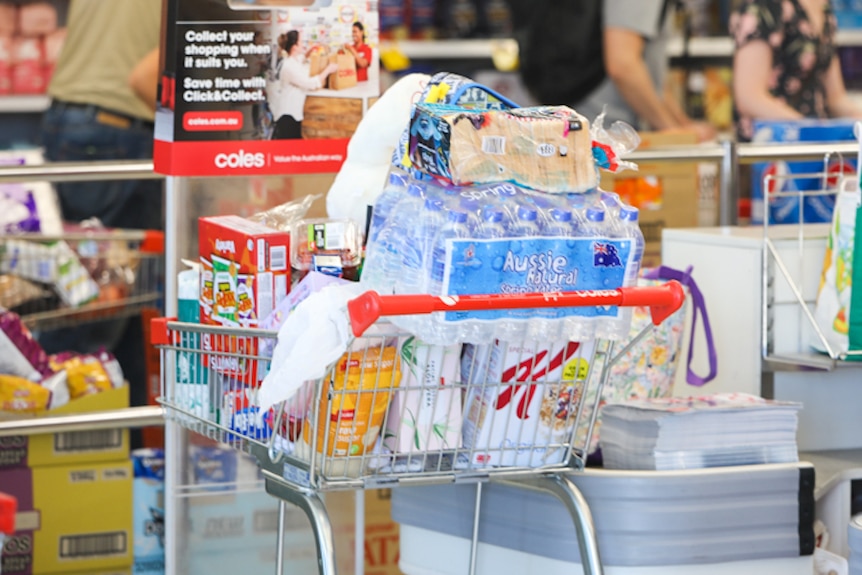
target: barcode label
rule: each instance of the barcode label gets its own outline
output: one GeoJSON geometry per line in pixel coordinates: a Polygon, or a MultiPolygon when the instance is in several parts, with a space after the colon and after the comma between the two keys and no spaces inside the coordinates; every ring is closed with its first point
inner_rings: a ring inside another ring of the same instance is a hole
{"type": "Polygon", "coordinates": [[[274,280],[272,272],[258,274],[257,283],[257,317],[261,320],[268,317],[274,307],[274,303],[273,284],[274,280]]]}
{"type": "Polygon", "coordinates": [[[59,433],[54,436],[54,453],[63,453],[87,451],[98,451],[114,449],[118,449],[122,447],[123,434],[121,430],[116,429],[96,430],[75,432],[59,433]]]}
{"type": "Polygon", "coordinates": [[[283,271],[287,269],[287,254],[285,246],[275,246],[270,248],[270,267],[271,271],[283,271]]]}
{"type": "Polygon", "coordinates": [[[482,139],[482,151],[488,154],[501,155],[505,155],[505,144],[506,140],[505,137],[499,136],[484,136],[482,139]]]}
{"type": "Polygon", "coordinates": [[[340,250],[345,249],[345,227],[343,223],[339,222],[325,224],[325,250],[340,250]]]}
{"type": "Polygon", "coordinates": [[[60,558],[88,558],[92,557],[124,555],[128,552],[126,532],[119,531],[115,532],[82,535],[64,536],[60,538],[60,558]]]}

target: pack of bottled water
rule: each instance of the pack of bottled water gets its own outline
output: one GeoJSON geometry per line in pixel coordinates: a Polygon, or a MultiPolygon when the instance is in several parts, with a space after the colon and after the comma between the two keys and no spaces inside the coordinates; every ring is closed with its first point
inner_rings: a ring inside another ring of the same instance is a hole
{"type": "MultiPolygon", "coordinates": [[[[616,194],[595,190],[587,193],[547,194],[521,188],[510,183],[465,187],[447,185],[416,172],[408,173],[394,171],[374,206],[367,244],[362,283],[381,294],[425,294],[448,296],[479,294],[552,293],[579,290],[607,290],[636,284],[645,241],[638,225],[638,210],[624,204],[616,194]]],[[[624,339],[630,330],[630,309],[594,306],[590,307],[452,312],[391,318],[396,325],[433,344],[487,343],[497,339],[508,341],[528,339],[584,341],[591,338],[624,339]]]]}

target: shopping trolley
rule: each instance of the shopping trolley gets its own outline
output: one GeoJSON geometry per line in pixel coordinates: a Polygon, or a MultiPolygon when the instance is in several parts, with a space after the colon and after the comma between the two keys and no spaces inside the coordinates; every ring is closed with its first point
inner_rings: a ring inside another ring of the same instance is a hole
{"type": "MultiPolygon", "coordinates": [[[[557,495],[572,513],[586,573],[602,573],[589,507],[566,474],[583,469],[599,403],[586,407],[587,386],[598,386],[598,398],[608,378],[610,366],[651,330],[649,326],[615,355],[612,340],[549,344],[527,341],[471,347],[457,358],[461,377],[441,378],[441,348],[424,348],[382,317],[482,310],[569,307],[648,306],[655,326],[679,309],[685,297],[679,282],[659,286],[547,294],[440,297],[421,295],[383,296],[368,291],[347,304],[353,338],[345,354],[318,381],[310,381],[289,400],[261,414],[256,395],[269,364],[277,336],[275,332],[180,323],[164,318],[153,320],[153,342],[162,350],[162,398],[167,417],[188,429],[254,455],[262,468],[267,492],[280,499],[280,515],[286,501],[301,507],[309,517],[316,540],[320,573],[335,574],[332,528],[320,492],[459,482],[504,482],[557,495]]],[[[282,537],[279,532],[276,573],[283,572],[282,537]]],[[[472,564],[474,569],[479,506],[477,502],[472,564]]]]}
{"type": "Polygon", "coordinates": [[[0,574],[3,570],[3,560],[2,556],[5,549],[4,541],[5,537],[15,534],[15,525],[17,506],[17,499],[11,496],[0,492],[0,574]]]}
{"type": "Polygon", "coordinates": [[[160,307],[164,273],[164,233],[159,231],[85,229],[54,235],[28,233],[0,236],[0,307],[16,312],[31,330],[44,331],[91,322],[132,317],[148,307],[160,307]]]}

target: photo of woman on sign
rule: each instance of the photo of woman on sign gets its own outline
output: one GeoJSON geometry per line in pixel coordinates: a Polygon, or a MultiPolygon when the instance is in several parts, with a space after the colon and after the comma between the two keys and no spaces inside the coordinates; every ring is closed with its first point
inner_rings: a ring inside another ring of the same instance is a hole
{"type": "Polygon", "coordinates": [[[368,69],[371,64],[372,58],[372,48],[366,44],[365,28],[361,22],[354,22],[352,28],[352,36],[353,44],[349,43],[345,44],[345,49],[354,57],[356,64],[356,73],[358,82],[364,82],[368,80],[368,69]]]}
{"type": "Polygon", "coordinates": [[[303,112],[307,93],[323,88],[329,75],[337,70],[337,64],[329,64],[320,73],[311,76],[308,58],[317,46],[306,49],[301,43],[299,33],[296,29],[278,36],[278,45],[281,51],[282,60],[277,71],[276,93],[269,95],[269,101],[276,123],[271,139],[302,139],[302,130],[303,112]]]}

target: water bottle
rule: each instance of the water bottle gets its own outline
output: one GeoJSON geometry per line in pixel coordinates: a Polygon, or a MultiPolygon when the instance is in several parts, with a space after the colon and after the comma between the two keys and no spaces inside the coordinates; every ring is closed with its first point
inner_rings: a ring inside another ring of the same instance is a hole
{"type": "MultiPolygon", "coordinates": [[[[468,225],[468,214],[460,210],[450,210],[446,222],[439,230],[434,239],[430,265],[429,292],[433,295],[443,295],[443,287],[447,261],[447,240],[466,239],[471,237],[471,231],[468,225]]],[[[446,324],[441,317],[435,317],[431,323],[428,342],[433,344],[448,345],[464,340],[468,334],[466,325],[452,324],[446,324]]]]}
{"type": "Polygon", "coordinates": [[[475,229],[474,236],[478,239],[501,239],[507,237],[507,231],[505,225],[505,214],[502,208],[490,206],[482,210],[481,221],[475,229]]]}
{"type": "Polygon", "coordinates": [[[389,177],[388,183],[376,201],[372,213],[372,219],[369,231],[369,236],[367,244],[373,243],[377,238],[385,223],[389,218],[394,207],[403,196],[407,183],[407,178],[404,174],[397,172],[392,172],[389,177]]]}
{"type": "MultiPolygon", "coordinates": [[[[623,286],[627,287],[636,286],[638,279],[639,265],[643,255],[644,245],[644,238],[638,224],[638,209],[626,206],[620,209],[618,215],[619,228],[621,237],[631,239],[633,255],[631,259],[622,263],[626,265],[623,282],[623,286]]],[[[616,318],[605,320],[599,333],[601,337],[618,341],[627,341],[631,327],[632,311],[631,307],[620,307],[616,318]]]]}
{"type": "Polygon", "coordinates": [[[606,217],[606,212],[602,207],[590,206],[585,209],[585,235],[588,237],[597,238],[601,239],[606,237],[607,226],[605,225],[606,217]]]}
{"type": "Polygon", "coordinates": [[[401,283],[403,291],[398,293],[426,293],[428,286],[427,281],[428,277],[427,270],[434,239],[444,220],[443,201],[437,197],[426,197],[419,215],[405,236],[403,249],[401,283]]]}
{"type": "Polygon", "coordinates": [[[394,207],[391,219],[391,231],[386,246],[386,253],[384,271],[386,282],[394,286],[396,293],[415,293],[421,268],[411,276],[407,277],[404,260],[411,242],[417,234],[418,223],[423,209],[425,197],[425,185],[413,183],[407,186],[407,195],[394,207]]]}
{"type": "MultiPolygon", "coordinates": [[[[577,229],[574,224],[572,210],[560,207],[554,207],[547,211],[547,221],[542,230],[542,235],[551,238],[558,238],[554,243],[556,247],[555,254],[564,255],[570,255],[573,246],[565,242],[565,238],[577,237],[577,229]]],[[[557,341],[568,336],[564,328],[565,322],[559,318],[559,310],[555,308],[544,308],[536,310],[536,316],[528,322],[527,339],[550,341],[557,341]]],[[[556,289],[560,289],[564,286],[556,286],[556,289]]]]}
{"type": "Polygon", "coordinates": [[[632,249],[634,253],[631,263],[626,269],[624,285],[628,287],[637,285],[638,277],[645,247],[645,242],[643,234],[639,226],[639,212],[637,208],[627,206],[620,209],[619,217],[624,236],[632,239],[632,249]]]}
{"type": "MultiPolygon", "coordinates": [[[[515,219],[509,229],[509,238],[528,238],[540,236],[540,229],[538,224],[539,212],[535,206],[525,202],[518,205],[515,219]]],[[[524,340],[528,333],[529,319],[535,310],[516,310],[513,312],[519,319],[502,322],[497,331],[498,340],[515,342],[524,340]]]]}

